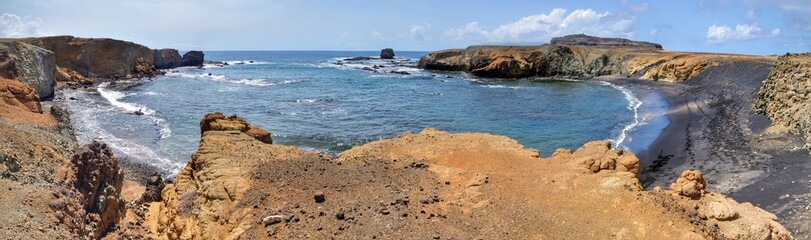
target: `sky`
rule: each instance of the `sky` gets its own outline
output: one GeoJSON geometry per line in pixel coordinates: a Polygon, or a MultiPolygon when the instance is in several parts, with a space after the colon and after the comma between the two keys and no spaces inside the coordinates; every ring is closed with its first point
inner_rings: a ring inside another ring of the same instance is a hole
{"type": "Polygon", "coordinates": [[[666,50],[696,52],[717,52],[764,55],[811,51],[811,0],[687,0],[671,1],[607,0],[534,1],[432,0],[393,1],[375,0],[318,1],[310,0],[203,0],[191,1],[169,0],[95,0],[79,1],[57,0],[1,0],[0,5],[0,36],[9,38],[56,35],[72,35],[80,37],[106,37],[136,42],[152,48],[174,48],[182,50],[377,50],[388,47],[398,50],[429,51],[485,44],[533,45],[548,43],[552,37],[583,33],[603,37],[619,37],[661,43],[666,50]]]}

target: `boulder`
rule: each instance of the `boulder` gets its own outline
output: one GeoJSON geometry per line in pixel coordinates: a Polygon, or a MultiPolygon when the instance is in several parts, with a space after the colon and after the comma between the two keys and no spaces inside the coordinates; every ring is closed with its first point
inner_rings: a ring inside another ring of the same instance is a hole
{"type": "Polygon", "coordinates": [[[162,178],[160,173],[154,173],[149,179],[146,184],[144,193],[142,194],[141,199],[142,202],[154,202],[162,200],[161,193],[164,188],[165,188],[165,184],[162,178]]]}
{"type": "Polygon", "coordinates": [[[204,53],[201,51],[190,51],[186,53],[185,53],[182,58],[183,64],[181,65],[186,66],[202,66],[204,62],[204,53]]]}
{"type": "Polygon", "coordinates": [[[177,49],[154,49],[154,58],[153,63],[156,69],[165,69],[174,68],[178,67],[183,66],[183,59],[179,53],[177,49]]]}
{"type": "Polygon", "coordinates": [[[704,194],[707,183],[703,177],[702,172],[698,170],[688,170],[681,173],[680,177],[670,186],[671,190],[674,194],[685,196],[695,199],[699,198],[704,194]]]}
{"type": "Polygon", "coordinates": [[[9,79],[13,79],[24,83],[34,89],[41,99],[49,99],[53,97],[55,82],[55,60],[54,53],[48,50],[32,45],[16,41],[6,40],[0,42],[0,76],[9,79]]]}
{"type": "Polygon", "coordinates": [[[385,48],[381,50],[380,54],[380,58],[383,59],[393,59],[395,55],[393,49],[389,48],[385,48]]]}

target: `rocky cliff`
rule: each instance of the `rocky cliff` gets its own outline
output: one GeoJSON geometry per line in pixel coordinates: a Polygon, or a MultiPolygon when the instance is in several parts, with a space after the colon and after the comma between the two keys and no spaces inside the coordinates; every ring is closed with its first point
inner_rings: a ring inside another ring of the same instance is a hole
{"type": "Polygon", "coordinates": [[[657,49],[661,50],[662,46],[659,44],[642,41],[636,41],[620,38],[606,38],[584,35],[586,34],[574,34],[561,37],[555,37],[550,40],[550,44],[557,45],[586,46],[613,48],[638,48],[657,49]]]}
{"type": "Polygon", "coordinates": [[[0,40],[0,76],[9,79],[14,79],[24,83],[34,89],[40,98],[45,99],[49,99],[53,97],[54,93],[54,87],[56,83],[55,76],[55,60],[53,52],[49,51],[45,49],[21,42],[6,40],[0,40]]]}
{"type": "Polygon", "coordinates": [[[143,221],[155,239],[324,238],[438,239],[499,238],[529,239],[535,238],[612,239],[791,239],[790,235],[776,220],[775,216],[747,203],[741,204],[719,194],[705,191],[703,178],[699,172],[686,173],[668,190],[643,191],[635,175],[639,170],[639,161],[633,154],[611,149],[608,142],[592,142],[575,151],[559,149],[550,158],[540,158],[537,150],[529,149],[506,137],[475,133],[455,134],[429,129],[355,147],[335,157],[290,146],[267,144],[233,126],[242,125],[241,120],[213,117],[222,121],[213,128],[208,116],[201,123],[202,137],[199,149],[173,183],[165,187],[162,201],[151,203],[143,221]]]}
{"type": "Polygon", "coordinates": [[[787,54],[780,57],[767,78],[758,92],[754,104],[755,111],[766,115],[772,120],[775,125],[786,127],[792,131],[801,133],[805,138],[806,146],[811,151],[811,100],[808,95],[811,94],[811,53],[806,53],[802,54],[787,54]]]}
{"type": "Polygon", "coordinates": [[[182,58],[177,49],[154,49],[154,58],[153,62],[154,66],[158,69],[167,69],[179,67],[184,66],[182,58]]]}
{"type": "Polygon", "coordinates": [[[611,48],[584,46],[550,45],[540,46],[472,46],[465,49],[455,49],[432,52],[421,58],[418,64],[420,68],[431,70],[454,71],[464,71],[476,76],[492,78],[525,78],[529,77],[586,79],[602,76],[631,77],[659,81],[676,82],[688,79],[708,68],[732,61],[748,60],[771,61],[769,57],[717,54],[669,52],[656,49],[628,48],[611,48]]]}

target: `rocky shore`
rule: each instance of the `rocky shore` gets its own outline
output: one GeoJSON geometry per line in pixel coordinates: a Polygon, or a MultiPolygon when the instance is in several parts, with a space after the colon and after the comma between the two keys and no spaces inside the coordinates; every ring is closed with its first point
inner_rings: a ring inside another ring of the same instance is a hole
{"type": "MultiPolygon", "coordinates": [[[[109,39],[87,39],[64,36],[0,41],[0,65],[0,178],[0,187],[9,191],[0,198],[0,235],[12,238],[154,239],[320,238],[466,239],[470,238],[623,239],[792,239],[792,234],[778,221],[778,217],[750,203],[740,203],[724,194],[758,203],[758,194],[717,178],[726,174],[748,177],[743,170],[762,167],[772,172],[776,161],[762,158],[767,153],[777,159],[792,138],[787,135],[764,130],[770,123],[752,112],[753,96],[773,65],[774,58],[731,55],[674,53],[657,50],[570,46],[510,47],[480,47],[431,53],[419,65],[431,69],[468,71],[477,76],[508,77],[610,77],[631,87],[661,89],[672,100],[681,95],[684,102],[673,101],[672,125],[663,136],[672,136],[675,142],[659,141],[639,158],[632,153],[612,149],[608,141],[591,142],[576,150],[559,149],[547,158],[509,138],[480,133],[451,134],[432,128],[358,146],[333,156],[292,146],[274,145],[270,133],[234,115],[208,114],[200,120],[201,138],[197,152],[172,182],[164,182],[158,174],[140,183],[126,181],[127,170],[104,143],[94,142],[79,148],[74,137],[67,112],[56,106],[43,109],[37,89],[62,83],[149,76],[160,67],[203,64],[204,53],[195,50],[181,57],[173,50],[153,50],[134,43],[109,39]],[[711,165],[738,164],[740,168],[704,168],[711,165]],[[751,70],[745,79],[727,78],[751,70]],[[645,163],[659,149],[655,164],[645,163]],[[664,80],[675,84],[638,79],[664,80]],[[759,144],[766,139],[774,145],[759,144]],[[658,186],[644,190],[652,182],[658,186]]],[[[804,234],[803,220],[795,215],[780,214],[790,230],[804,234]]],[[[775,182],[762,177],[742,179],[755,185],[775,182]]]]}

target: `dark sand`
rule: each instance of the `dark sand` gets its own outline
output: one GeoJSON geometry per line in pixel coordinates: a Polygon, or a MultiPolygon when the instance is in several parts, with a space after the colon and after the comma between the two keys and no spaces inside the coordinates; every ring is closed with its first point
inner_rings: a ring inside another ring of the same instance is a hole
{"type": "Polygon", "coordinates": [[[648,189],[657,186],[668,188],[684,169],[698,169],[703,171],[708,181],[710,190],[723,193],[740,202],[749,202],[777,215],[781,222],[799,239],[811,239],[811,156],[804,148],[800,136],[774,130],[780,128],[769,128],[771,123],[765,116],[754,113],[751,106],[756,93],[771,70],[769,62],[729,62],[723,66],[709,69],[682,83],[665,83],[643,80],[625,79],[611,82],[625,87],[635,92],[658,91],[670,102],[670,124],[648,150],[637,154],[643,165],[643,171],[638,175],[648,189]]]}

